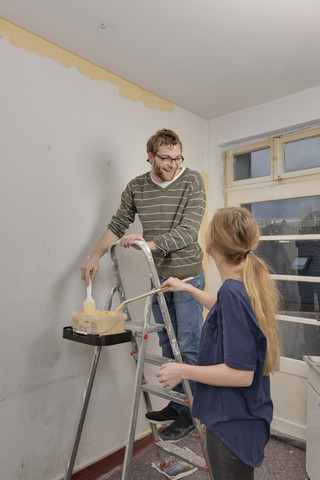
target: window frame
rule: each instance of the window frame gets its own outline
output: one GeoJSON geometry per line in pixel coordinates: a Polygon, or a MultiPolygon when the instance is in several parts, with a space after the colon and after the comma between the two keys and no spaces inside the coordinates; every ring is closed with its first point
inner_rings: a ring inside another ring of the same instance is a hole
{"type": "Polygon", "coordinates": [[[291,180],[297,180],[316,175],[320,178],[320,166],[306,169],[302,169],[286,172],[284,168],[284,151],[285,145],[299,140],[303,140],[320,136],[320,127],[314,128],[274,137],[269,139],[244,145],[228,150],[224,152],[224,166],[225,172],[224,179],[224,185],[225,189],[254,185],[258,183],[279,182],[283,182],[291,180]],[[234,156],[263,149],[270,148],[270,175],[239,180],[234,180],[234,156]]]}
{"type": "Polygon", "coordinates": [[[286,144],[292,143],[296,141],[310,139],[308,138],[320,137],[320,127],[308,130],[297,132],[283,136],[278,138],[278,152],[279,164],[280,168],[279,171],[280,178],[295,178],[303,176],[307,176],[311,175],[320,174],[320,167],[311,167],[313,168],[295,170],[286,172],[284,163],[285,161],[284,148],[286,144]]]}
{"type": "Polygon", "coordinates": [[[274,153],[273,155],[274,144],[272,140],[267,140],[253,144],[247,145],[230,150],[225,153],[225,185],[232,187],[246,185],[250,184],[254,184],[261,181],[268,181],[272,180],[274,175],[273,170],[273,164],[272,160],[274,153]],[[234,156],[242,154],[262,150],[267,148],[271,149],[270,150],[270,174],[265,176],[250,178],[239,180],[234,180],[234,156]]]}
{"type": "MultiPolygon", "coordinates": [[[[275,137],[261,142],[252,143],[223,152],[225,173],[224,190],[224,202],[226,206],[239,206],[243,204],[295,198],[304,198],[320,195],[320,166],[296,171],[284,172],[284,145],[292,141],[320,136],[320,127],[315,128],[275,137]],[[233,159],[235,155],[265,148],[270,145],[270,175],[266,177],[258,177],[233,181],[233,159]]],[[[294,240],[320,240],[320,234],[304,234],[300,235],[285,235],[263,236],[259,237],[261,242],[273,240],[277,241],[294,240]]],[[[319,321],[301,316],[294,316],[278,314],[276,319],[283,321],[320,326],[319,321]]],[[[297,281],[297,277],[292,275],[280,275],[272,274],[273,278],[280,281],[297,281]]],[[[320,276],[310,277],[299,275],[299,282],[307,282],[320,283],[320,276]]]]}

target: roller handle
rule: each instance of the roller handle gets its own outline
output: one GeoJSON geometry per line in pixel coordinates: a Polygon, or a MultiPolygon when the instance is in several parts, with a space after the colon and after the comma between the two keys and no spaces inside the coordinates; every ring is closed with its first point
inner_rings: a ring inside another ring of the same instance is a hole
{"type": "MultiPolygon", "coordinates": [[[[124,306],[131,302],[135,301],[162,291],[162,288],[157,288],[159,289],[153,290],[151,291],[136,297],[127,300],[120,304],[114,312],[116,314],[120,312],[124,306]]],[[[190,277],[183,279],[182,282],[187,282],[193,279],[195,277],[190,277]]]]}
{"type": "Polygon", "coordinates": [[[89,279],[89,285],[87,287],[87,295],[86,302],[92,302],[95,300],[92,297],[92,282],[90,277],[89,279]]]}

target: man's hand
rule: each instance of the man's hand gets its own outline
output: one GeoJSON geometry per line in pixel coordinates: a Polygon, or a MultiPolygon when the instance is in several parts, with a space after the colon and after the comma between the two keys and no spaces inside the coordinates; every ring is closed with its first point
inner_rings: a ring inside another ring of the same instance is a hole
{"type": "Polygon", "coordinates": [[[140,250],[140,248],[138,245],[132,244],[132,242],[137,240],[141,241],[145,242],[144,241],[143,237],[139,234],[130,234],[132,235],[127,235],[123,236],[120,240],[120,245],[124,247],[125,248],[133,247],[136,249],[140,250]]]}
{"type": "Polygon", "coordinates": [[[87,286],[89,285],[89,281],[90,277],[92,282],[93,282],[98,271],[99,267],[99,261],[98,257],[91,255],[93,256],[89,257],[87,261],[82,265],[81,270],[81,278],[85,281],[87,286]]]}
{"type": "Polygon", "coordinates": [[[112,244],[120,238],[109,229],[107,229],[100,239],[95,249],[89,258],[88,257],[86,262],[82,265],[81,270],[81,277],[86,283],[88,287],[90,276],[92,282],[93,282],[98,271],[99,267],[99,261],[102,256],[109,250],[111,244],[112,244]]]}
{"type": "Polygon", "coordinates": [[[151,251],[159,250],[153,241],[147,242],[144,239],[140,234],[130,234],[132,235],[127,235],[122,237],[120,240],[120,245],[124,247],[125,248],[133,247],[136,249],[140,250],[139,246],[135,244],[132,243],[137,240],[142,241],[146,243],[149,247],[151,251]]]}

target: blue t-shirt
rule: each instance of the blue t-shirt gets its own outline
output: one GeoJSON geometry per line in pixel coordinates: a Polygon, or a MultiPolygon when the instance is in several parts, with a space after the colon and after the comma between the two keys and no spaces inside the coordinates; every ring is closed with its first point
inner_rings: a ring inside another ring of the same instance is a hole
{"type": "Polygon", "coordinates": [[[259,467],[263,460],[265,446],[270,438],[270,425],[273,413],[273,406],[270,394],[270,381],[268,376],[263,375],[263,371],[266,353],[267,341],[258,324],[242,282],[228,278],[223,284],[218,292],[217,301],[209,313],[203,326],[200,344],[198,365],[214,365],[224,363],[231,368],[255,372],[252,385],[248,387],[218,387],[197,383],[195,392],[193,408],[193,416],[199,419],[213,434],[217,435],[230,450],[245,463],[253,467],[259,467]]]}

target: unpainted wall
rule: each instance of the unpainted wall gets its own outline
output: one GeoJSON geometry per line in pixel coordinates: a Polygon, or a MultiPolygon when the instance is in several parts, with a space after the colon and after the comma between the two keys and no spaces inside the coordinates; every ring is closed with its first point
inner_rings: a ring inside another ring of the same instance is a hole
{"type": "MultiPolygon", "coordinates": [[[[83,395],[90,369],[94,349],[62,338],[63,328],[71,323],[71,310],[81,309],[86,293],[85,285],[80,278],[80,268],[104,231],[119,202],[120,195],[129,179],[149,169],[145,148],[146,141],[158,128],[173,128],[182,138],[187,166],[206,173],[207,122],[202,119],[103,70],[1,19],[0,30],[1,180],[0,196],[2,225],[1,246],[2,255],[1,296],[1,313],[2,325],[0,359],[1,364],[0,383],[0,452],[1,478],[12,480],[57,479],[65,472],[75,433],[83,395]]],[[[126,440],[135,371],[129,344],[103,348],[76,462],[76,468],[89,464],[122,446],[126,440]]],[[[144,259],[134,250],[122,254],[122,274],[129,298],[149,290],[149,280],[144,259]]],[[[107,256],[102,261],[99,273],[92,292],[98,307],[103,309],[107,294],[115,283],[107,256]]],[[[142,403],[137,426],[137,435],[141,436],[147,427],[142,403]]],[[[135,315],[142,315],[144,303],[136,303],[135,315]]],[[[158,350],[157,338],[150,339],[151,350],[158,350]]],[[[141,231],[138,220],[130,231],[141,231]]]]}

